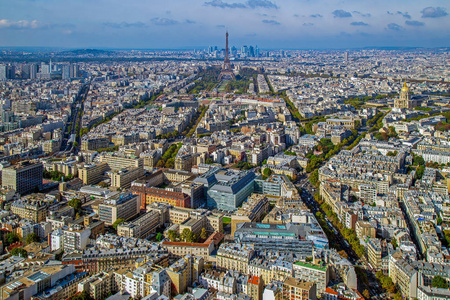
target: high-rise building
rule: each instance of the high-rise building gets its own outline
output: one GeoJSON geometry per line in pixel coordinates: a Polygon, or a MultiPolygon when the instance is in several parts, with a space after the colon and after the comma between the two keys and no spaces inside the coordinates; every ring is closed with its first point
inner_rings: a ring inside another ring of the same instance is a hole
{"type": "Polygon", "coordinates": [[[7,78],[7,66],[5,65],[0,65],[0,80],[6,80],[7,78]]]}
{"type": "Polygon", "coordinates": [[[11,65],[0,65],[0,80],[13,79],[15,78],[15,66],[11,65]]]}
{"type": "Polygon", "coordinates": [[[43,174],[43,167],[42,163],[33,163],[29,161],[24,161],[22,162],[3,169],[2,174],[2,187],[8,187],[15,190],[16,192],[21,194],[29,192],[33,190],[42,186],[43,174]]]}
{"type": "Polygon", "coordinates": [[[75,63],[70,65],[70,78],[78,78],[79,76],[79,67],[77,63],[75,63]]]}
{"type": "Polygon", "coordinates": [[[66,64],[64,65],[62,65],[62,79],[65,80],[69,80],[71,77],[70,78],[71,72],[70,73],[71,66],[66,64]]]}

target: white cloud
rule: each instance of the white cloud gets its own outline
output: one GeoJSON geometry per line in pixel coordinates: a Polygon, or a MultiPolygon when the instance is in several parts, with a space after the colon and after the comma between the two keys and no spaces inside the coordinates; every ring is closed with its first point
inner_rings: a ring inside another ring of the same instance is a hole
{"type": "Polygon", "coordinates": [[[4,19],[0,19],[0,29],[6,28],[13,29],[34,29],[47,28],[51,25],[43,23],[42,23],[36,20],[29,21],[25,20],[11,21],[13,20],[4,19]]]}

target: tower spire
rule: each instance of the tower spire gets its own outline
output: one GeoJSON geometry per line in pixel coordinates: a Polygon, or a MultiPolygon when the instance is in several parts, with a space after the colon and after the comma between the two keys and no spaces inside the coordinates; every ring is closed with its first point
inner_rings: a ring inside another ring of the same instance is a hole
{"type": "Polygon", "coordinates": [[[229,60],[229,53],[228,38],[228,29],[226,32],[226,43],[225,56],[225,60],[229,60]]]}
{"type": "Polygon", "coordinates": [[[219,80],[225,79],[229,79],[234,80],[235,78],[235,76],[232,70],[232,69],[229,57],[228,34],[228,30],[226,30],[226,42],[225,57],[221,72],[219,76],[219,80]]]}

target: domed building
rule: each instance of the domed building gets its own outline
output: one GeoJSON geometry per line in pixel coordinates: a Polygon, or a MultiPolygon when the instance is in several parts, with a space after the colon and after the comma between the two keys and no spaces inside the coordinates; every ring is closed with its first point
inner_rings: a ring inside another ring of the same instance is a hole
{"type": "Polygon", "coordinates": [[[394,108],[407,109],[412,109],[413,107],[413,102],[412,102],[409,88],[405,82],[401,90],[399,98],[395,99],[394,104],[394,108]]]}

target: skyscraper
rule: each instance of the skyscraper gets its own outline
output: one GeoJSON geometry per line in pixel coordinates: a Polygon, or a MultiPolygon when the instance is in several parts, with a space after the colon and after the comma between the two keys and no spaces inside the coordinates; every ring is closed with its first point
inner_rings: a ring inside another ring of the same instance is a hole
{"type": "Polygon", "coordinates": [[[62,66],[62,78],[63,80],[67,80],[71,78],[71,69],[70,71],[71,67],[71,66],[67,64],[66,64],[62,66]]]}

